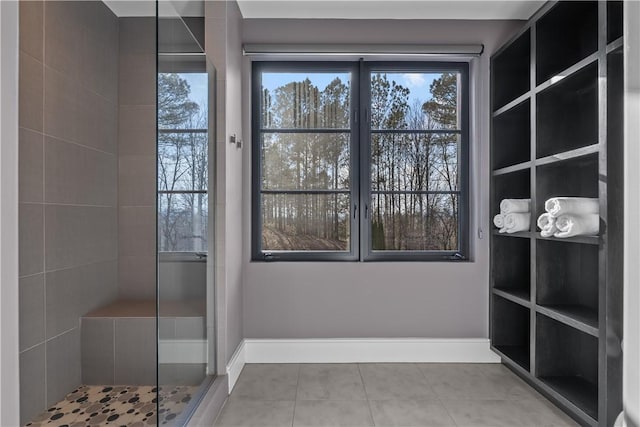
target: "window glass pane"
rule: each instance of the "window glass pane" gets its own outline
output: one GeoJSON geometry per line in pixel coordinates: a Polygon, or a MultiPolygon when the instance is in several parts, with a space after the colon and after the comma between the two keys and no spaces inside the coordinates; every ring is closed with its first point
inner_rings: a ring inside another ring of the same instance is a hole
{"type": "Polygon", "coordinates": [[[458,158],[460,142],[459,134],[391,133],[372,133],[371,138],[371,191],[456,191],[458,187],[458,158]]]}
{"type": "Polygon", "coordinates": [[[460,129],[459,116],[459,74],[455,72],[436,73],[424,72],[409,72],[405,73],[389,72],[371,72],[371,129],[411,129],[415,130],[460,129]]]}
{"type": "Polygon", "coordinates": [[[158,137],[158,191],[197,190],[206,190],[208,177],[208,141],[206,133],[185,132],[187,133],[160,133],[158,137]]]}
{"type": "Polygon", "coordinates": [[[350,73],[322,72],[295,72],[291,73],[273,72],[263,72],[261,85],[261,128],[293,129],[314,128],[329,128],[348,129],[350,125],[350,73]]]}
{"type": "Polygon", "coordinates": [[[196,252],[207,251],[208,196],[204,193],[172,193],[172,194],[158,194],[158,238],[160,251],[196,252]]]}
{"type": "Polygon", "coordinates": [[[330,193],[328,194],[262,194],[261,200],[262,220],[262,251],[348,251],[350,235],[350,194],[330,193]]]}
{"type": "Polygon", "coordinates": [[[158,125],[160,129],[206,129],[208,124],[208,77],[206,73],[158,73],[158,125]]]}
{"type": "Polygon", "coordinates": [[[458,249],[458,194],[372,194],[371,243],[373,251],[417,251],[429,250],[452,251],[458,249]]]}
{"type": "Polygon", "coordinates": [[[262,138],[262,188],[273,190],[314,189],[349,189],[350,151],[350,133],[263,133],[262,138]]]}

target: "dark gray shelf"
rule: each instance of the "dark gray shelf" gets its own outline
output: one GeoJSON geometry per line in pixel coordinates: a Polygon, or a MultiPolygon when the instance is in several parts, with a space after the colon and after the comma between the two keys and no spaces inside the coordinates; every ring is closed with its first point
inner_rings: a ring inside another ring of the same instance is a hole
{"type": "Polygon", "coordinates": [[[540,380],[563,396],[593,419],[593,423],[596,424],[598,408],[598,389],[597,384],[580,377],[574,376],[559,376],[555,377],[541,377],[540,380]]]}
{"type": "Polygon", "coordinates": [[[597,154],[599,151],[599,144],[595,143],[594,144],[588,145],[575,149],[567,151],[561,152],[548,156],[536,159],[535,163],[537,166],[541,166],[569,160],[577,159],[581,157],[587,156],[591,154],[597,154]]]}
{"type": "Polygon", "coordinates": [[[545,305],[547,306],[536,305],[536,311],[563,323],[568,326],[573,327],[597,338],[599,334],[598,327],[598,315],[597,311],[591,308],[577,305],[545,305]]]}
{"type": "Polygon", "coordinates": [[[607,3],[607,43],[610,43],[619,38],[623,36],[623,1],[616,1],[608,0],[607,3]]]}
{"type": "Polygon", "coordinates": [[[517,98],[527,92],[530,88],[530,80],[529,76],[530,66],[530,32],[528,31],[508,47],[504,49],[492,58],[492,73],[494,81],[501,83],[492,85],[492,93],[493,105],[497,107],[501,107],[517,98]]]}
{"type": "Polygon", "coordinates": [[[493,118],[493,139],[495,148],[492,168],[497,169],[529,161],[531,157],[530,140],[530,119],[531,111],[529,98],[503,114],[493,118]]]}
{"type": "Polygon", "coordinates": [[[530,313],[530,309],[510,300],[495,294],[491,296],[493,309],[492,318],[491,342],[495,348],[527,370],[530,370],[530,313]]]}
{"type": "Polygon", "coordinates": [[[536,79],[538,84],[547,80],[558,73],[598,50],[598,3],[594,1],[573,1],[571,2],[559,2],[538,20],[536,24],[536,79]]]}
{"type": "Polygon", "coordinates": [[[600,245],[600,236],[578,236],[566,238],[543,237],[539,232],[535,233],[535,238],[540,240],[544,240],[565,243],[576,243],[594,245],[600,245]]]}
{"type": "MultiPolygon", "coordinates": [[[[530,291],[523,286],[512,286],[514,287],[503,288],[494,288],[493,291],[494,294],[526,307],[531,307],[530,298],[530,291]]],[[[526,287],[530,286],[527,282],[526,287]]]]}
{"type": "Polygon", "coordinates": [[[545,201],[552,197],[565,196],[577,197],[598,198],[600,194],[599,185],[599,160],[598,153],[583,156],[536,166],[536,186],[535,209],[536,213],[545,211],[544,206],[545,201]]]}
{"type": "Polygon", "coordinates": [[[544,202],[551,197],[569,196],[598,198],[600,202],[600,232],[598,236],[582,236],[563,239],[542,237],[537,230],[512,234],[491,233],[490,316],[491,348],[502,357],[504,363],[583,426],[610,427],[622,408],[622,358],[620,348],[622,329],[623,189],[623,64],[624,42],[622,38],[623,7],[621,1],[561,1],[546,3],[505,46],[501,47],[491,59],[491,215],[496,215],[502,198],[532,198],[532,215],[537,216],[544,211],[544,202]],[[513,79],[504,77],[507,69],[514,74],[513,79]],[[523,65],[528,57],[528,69],[523,65]]]}
{"type": "Polygon", "coordinates": [[[496,236],[504,237],[508,237],[523,238],[530,239],[532,235],[531,232],[523,231],[524,232],[506,233],[500,233],[499,230],[494,228],[491,233],[495,235],[496,236]]]}
{"type": "Polygon", "coordinates": [[[501,345],[497,346],[494,346],[494,349],[498,351],[502,357],[506,357],[507,358],[519,366],[524,370],[529,371],[530,367],[530,354],[528,346],[510,345],[501,345]]]}
{"type": "Polygon", "coordinates": [[[536,153],[537,158],[549,156],[554,154],[579,148],[586,144],[590,145],[598,141],[598,62],[593,62],[545,90],[537,93],[537,130],[536,153]]]}

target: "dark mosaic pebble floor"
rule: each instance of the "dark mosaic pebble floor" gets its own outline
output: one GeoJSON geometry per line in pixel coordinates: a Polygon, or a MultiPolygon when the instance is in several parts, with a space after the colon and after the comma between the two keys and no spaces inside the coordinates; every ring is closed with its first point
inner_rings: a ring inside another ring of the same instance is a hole
{"type": "Polygon", "coordinates": [[[156,388],[152,386],[81,386],[25,426],[30,427],[54,426],[59,427],[79,427],[112,426],[141,427],[157,425],[159,414],[160,425],[170,426],[189,402],[197,388],[188,386],[165,386],[160,389],[160,405],[159,412],[156,403],[156,388]]]}

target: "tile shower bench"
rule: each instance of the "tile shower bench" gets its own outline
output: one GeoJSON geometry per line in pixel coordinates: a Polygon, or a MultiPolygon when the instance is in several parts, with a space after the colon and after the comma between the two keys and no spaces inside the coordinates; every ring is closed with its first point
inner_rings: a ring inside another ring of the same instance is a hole
{"type": "Polygon", "coordinates": [[[161,303],[159,308],[161,315],[158,320],[159,331],[156,333],[156,300],[119,300],[87,313],[81,320],[82,383],[86,385],[149,385],[156,384],[156,338],[159,337],[158,349],[160,358],[159,369],[160,384],[198,385],[205,375],[206,347],[205,306],[204,301],[166,301],[161,303]]]}

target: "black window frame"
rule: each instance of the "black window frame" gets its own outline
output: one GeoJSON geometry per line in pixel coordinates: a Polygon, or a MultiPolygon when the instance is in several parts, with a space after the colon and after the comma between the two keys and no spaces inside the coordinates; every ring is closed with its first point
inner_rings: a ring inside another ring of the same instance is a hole
{"type": "Polygon", "coordinates": [[[467,61],[454,62],[434,61],[359,61],[252,61],[251,86],[252,163],[251,194],[251,261],[469,261],[469,242],[470,238],[469,219],[470,126],[469,65],[467,61]],[[350,247],[348,251],[262,251],[261,172],[262,168],[261,125],[261,73],[266,72],[351,72],[350,133],[350,219],[350,247]],[[458,250],[448,251],[419,250],[415,251],[391,250],[372,250],[370,215],[371,185],[370,172],[371,168],[370,147],[370,80],[371,72],[384,71],[392,73],[413,72],[458,72],[460,76],[460,129],[436,131],[442,133],[455,133],[460,135],[458,174],[459,183],[458,216],[458,250]]]}

